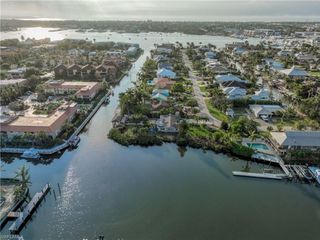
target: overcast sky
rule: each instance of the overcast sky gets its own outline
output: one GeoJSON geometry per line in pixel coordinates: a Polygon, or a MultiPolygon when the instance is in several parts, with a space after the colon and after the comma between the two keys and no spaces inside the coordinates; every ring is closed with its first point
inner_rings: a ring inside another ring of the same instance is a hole
{"type": "Polygon", "coordinates": [[[97,20],[145,20],[149,19],[156,20],[169,20],[210,21],[245,20],[243,21],[255,20],[320,20],[320,0],[222,0],[137,0],[73,0],[69,1],[63,0],[1,0],[1,18],[47,18],[97,20]]]}

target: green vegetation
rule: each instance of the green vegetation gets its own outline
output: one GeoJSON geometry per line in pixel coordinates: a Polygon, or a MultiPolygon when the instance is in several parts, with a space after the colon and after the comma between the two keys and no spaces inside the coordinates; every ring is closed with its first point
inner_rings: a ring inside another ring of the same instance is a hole
{"type": "Polygon", "coordinates": [[[15,201],[16,200],[20,200],[23,198],[26,191],[31,184],[30,179],[29,169],[24,165],[17,171],[16,172],[16,177],[14,177],[20,181],[20,185],[16,186],[14,192],[15,201]]]}
{"type": "Polygon", "coordinates": [[[46,104],[36,105],[34,106],[35,110],[33,113],[33,114],[44,115],[49,115],[57,109],[61,104],[61,102],[53,102],[46,104]]]}
{"type": "Polygon", "coordinates": [[[218,109],[213,106],[210,100],[206,99],[208,100],[205,100],[206,104],[211,115],[221,121],[226,121],[227,123],[228,119],[227,115],[226,115],[218,109]]]}

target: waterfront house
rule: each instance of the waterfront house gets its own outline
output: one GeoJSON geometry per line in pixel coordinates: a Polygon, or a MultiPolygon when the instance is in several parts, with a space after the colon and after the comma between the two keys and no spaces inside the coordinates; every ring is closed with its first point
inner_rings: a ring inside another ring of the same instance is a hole
{"type": "Polygon", "coordinates": [[[254,100],[270,100],[270,91],[267,89],[260,89],[260,90],[255,92],[255,94],[251,96],[251,99],[254,100]]]}
{"type": "Polygon", "coordinates": [[[284,153],[288,150],[293,149],[291,150],[298,149],[302,149],[319,150],[320,148],[320,131],[288,131],[284,132],[273,132],[269,133],[271,134],[270,140],[272,144],[280,153],[284,153]]]}
{"type": "Polygon", "coordinates": [[[247,92],[246,89],[245,89],[238,87],[225,87],[227,88],[223,88],[223,91],[227,98],[227,99],[232,100],[239,99],[245,97],[247,92]]]}
{"type": "Polygon", "coordinates": [[[66,78],[68,73],[67,68],[65,65],[61,64],[57,65],[54,69],[55,77],[57,79],[62,79],[66,78]]]}
{"type": "Polygon", "coordinates": [[[276,115],[280,112],[284,110],[281,106],[277,105],[266,105],[252,104],[254,105],[249,105],[250,110],[252,111],[255,117],[259,118],[263,117],[268,118],[270,118],[276,115]]]}
{"type": "Polygon", "coordinates": [[[168,115],[160,115],[160,117],[156,122],[157,131],[167,133],[177,133],[178,131],[178,120],[179,116],[177,115],[170,114],[168,115]]]}
{"type": "Polygon", "coordinates": [[[73,102],[69,103],[64,103],[56,110],[52,114],[48,115],[42,115],[36,116],[38,115],[24,116],[15,116],[11,118],[6,121],[0,123],[0,128],[2,133],[6,133],[8,136],[10,138],[16,135],[22,135],[26,133],[34,134],[37,133],[44,133],[49,136],[56,137],[60,132],[63,126],[66,122],[70,122],[73,118],[77,110],[77,104],[73,102]]]}
{"type": "Polygon", "coordinates": [[[163,68],[161,70],[160,68],[157,72],[157,77],[160,78],[165,78],[176,79],[176,73],[170,70],[163,68]]]}

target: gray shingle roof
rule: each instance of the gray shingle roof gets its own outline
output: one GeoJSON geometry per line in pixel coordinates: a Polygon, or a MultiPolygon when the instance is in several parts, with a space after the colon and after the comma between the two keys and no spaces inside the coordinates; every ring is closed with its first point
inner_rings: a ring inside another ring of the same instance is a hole
{"type": "Polygon", "coordinates": [[[272,137],[279,145],[284,146],[292,146],[313,147],[320,147],[320,131],[289,131],[287,132],[271,132],[272,137]]]}

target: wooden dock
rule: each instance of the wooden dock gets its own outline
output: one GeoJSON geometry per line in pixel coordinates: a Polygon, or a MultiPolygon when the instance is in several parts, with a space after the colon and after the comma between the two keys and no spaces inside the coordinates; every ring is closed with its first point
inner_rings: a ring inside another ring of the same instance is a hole
{"type": "Polygon", "coordinates": [[[258,173],[246,172],[238,171],[234,171],[232,172],[234,176],[248,177],[259,178],[268,179],[281,180],[287,175],[282,174],[278,174],[264,173],[258,173]]]}
{"type": "Polygon", "coordinates": [[[9,230],[11,234],[19,234],[19,233],[23,227],[30,218],[41,202],[49,191],[50,189],[50,185],[46,184],[42,190],[41,192],[37,192],[33,197],[31,200],[23,210],[22,212],[17,212],[11,213],[12,216],[16,216],[17,217],[13,224],[10,226],[9,230]]]}

